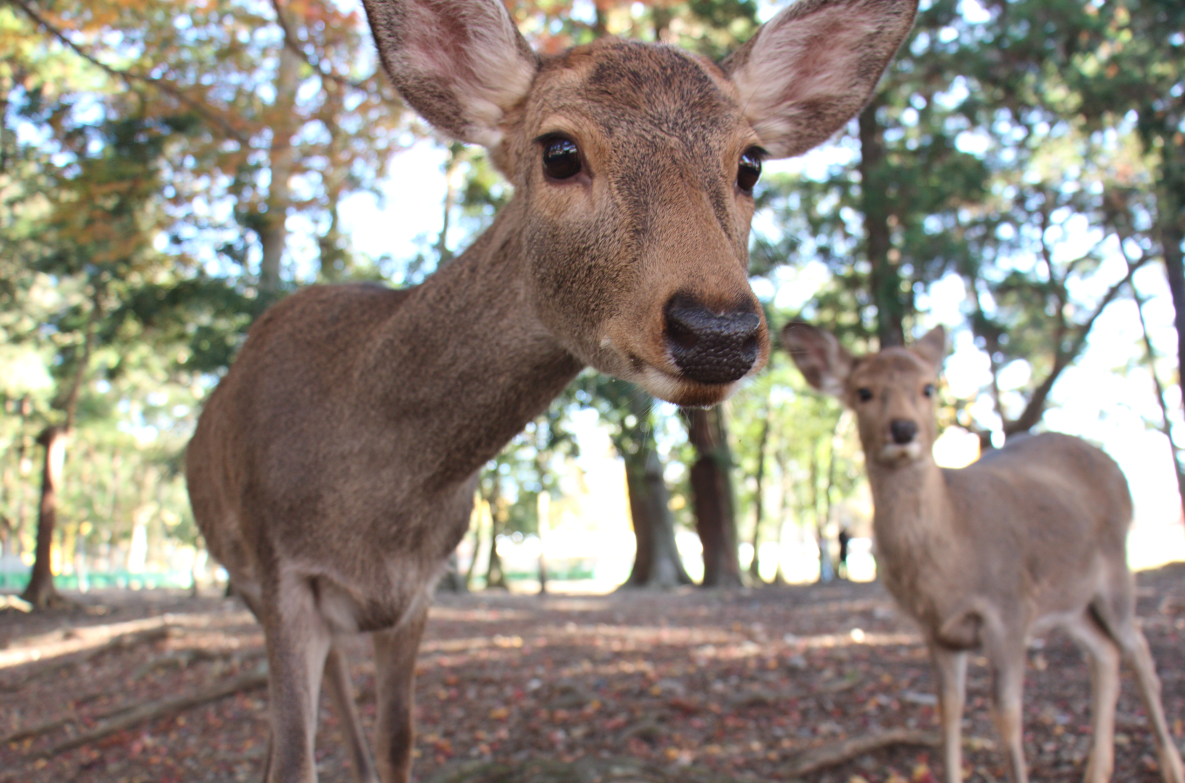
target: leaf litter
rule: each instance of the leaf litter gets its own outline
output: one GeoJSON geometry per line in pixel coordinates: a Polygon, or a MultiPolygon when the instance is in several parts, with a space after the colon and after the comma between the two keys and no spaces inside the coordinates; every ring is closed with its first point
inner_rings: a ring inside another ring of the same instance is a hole
{"type": "MultiPolygon", "coordinates": [[[[922,640],[878,584],[838,583],[725,591],[621,592],[607,596],[438,594],[417,665],[414,781],[421,783],[722,783],[805,780],[821,783],[924,783],[941,778],[933,679],[922,640]]],[[[253,619],[235,600],[159,592],[88,593],[74,607],[36,614],[0,606],[0,779],[2,783],[260,781],[268,742],[263,636],[253,619]]],[[[1025,746],[1033,778],[1058,783],[1081,780],[1090,739],[1089,678],[1085,659],[1067,636],[1056,633],[1030,648],[1025,692],[1025,746]]],[[[1138,574],[1140,615],[1161,675],[1166,712],[1179,746],[1185,742],[1185,562],[1138,574]]],[[[1008,777],[990,718],[987,674],[982,660],[971,660],[964,727],[966,772],[970,781],[1003,781],[1008,777]]],[[[1129,783],[1159,782],[1155,751],[1131,675],[1125,670],[1117,721],[1116,774],[1129,783]]],[[[321,782],[353,781],[341,725],[326,696],[322,703],[316,755],[321,782]]],[[[369,732],[375,720],[374,669],[367,641],[362,637],[347,642],[361,717],[369,732]]]]}

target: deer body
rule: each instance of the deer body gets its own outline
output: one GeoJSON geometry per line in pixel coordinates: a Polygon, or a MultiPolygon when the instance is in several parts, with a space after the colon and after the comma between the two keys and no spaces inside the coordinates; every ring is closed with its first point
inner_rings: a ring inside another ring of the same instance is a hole
{"type": "Polygon", "coordinates": [[[1109,456],[1079,438],[1053,433],[1019,437],[963,469],[939,469],[930,452],[937,432],[932,402],[946,337],[940,327],[909,348],[890,348],[866,357],[851,357],[832,335],[802,324],[789,324],[782,339],[810,384],[837,396],[856,412],[873,498],[877,555],[884,583],[902,609],[918,622],[934,663],[938,687],[947,782],[962,781],[960,726],[965,697],[967,651],[981,649],[989,661],[996,721],[1017,783],[1028,781],[1022,746],[1021,703],[1027,639],[1057,626],[1064,629],[1083,645],[1091,661],[1093,742],[1085,778],[1088,783],[1110,781],[1114,763],[1113,740],[1121,656],[1131,662],[1156,739],[1163,776],[1168,783],[1185,783],[1181,759],[1170,735],[1160,698],[1160,687],[1146,641],[1136,624],[1134,582],[1126,562],[1126,538],[1132,515],[1132,502],[1125,477],[1109,456]]]}
{"type": "Polygon", "coordinates": [[[994,607],[1023,606],[1025,624],[1039,631],[1043,620],[1081,609],[1081,597],[1114,580],[1107,563],[1123,562],[1127,522],[1131,517],[1131,501],[1123,475],[1109,457],[1075,437],[1048,433],[1017,439],[964,469],[941,469],[930,460],[894,469],[869,459],[868,470],[876,510],[874,524],[879,559],[884,562],[884,584],[910,614],[938,632],[937,640],[954,649],[978,646],[981,615],[995,612],[994,607]]]}
{"type": "Polygon", "coordinates": [[[272,738],[265,776],[270,783],[316,780],[313,749],[319,691],[323,678],[341,713],[360,780],[405,783],[410,779],[414,664],[435,576],[467,527],[477,472],[586,365],[638,384],[652,394],[680,405],[715,405],[765,362],[770,344],[762,310],[747,284],[748,236],[761,158],[798,155],[828,138],[862,107],[912,23],[917,0],[802,0],[782,11],[720,65],[669,46],[605,39],[552,56],[540,57],[523,41],[501,0],[364,0],[383,66],[407,103],[447,136],[482,144],[516,191],[513,199],[472,247],[417,288],[396,292],[373,286],[318,287],[302,291],[277,304],[254,325],[239,357],[208,401],[186,455],[188,486],[197,523],[266,633],[272,738]],[[372,759],[354,706],[348,669],[334,639],[354,630],[372,632],[376,661],[377,755],[372,759]]]}

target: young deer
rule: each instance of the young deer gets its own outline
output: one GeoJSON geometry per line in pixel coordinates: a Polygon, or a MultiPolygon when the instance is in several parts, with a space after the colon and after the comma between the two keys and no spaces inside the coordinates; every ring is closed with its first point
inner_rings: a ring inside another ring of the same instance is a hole
{"type": "Polygon", "coordinates": [[[191,505],[206,542],[266,631],[272,735],[267,781],[314,781],[313,749],[318,696],[323,675],[343,716],[360,779],[407,782],[410,774],[414,663],[435,577],[467,529],[477,472],[586,365],[639,384],[652,394],[680,405],[714,405],[766,362],[767,326],[747,283],[748,234],[762,158],[797,155],[822,142],[859,111],[912,23],[917,0],[803,0],[784,10],[720,65],[671,47],[608,39],[545,58],[530,50],[500,0],[366,0],[365,7],[383,65],[408,104],[446,135],[483,145],[515,189],[515,198],[468,251],[414,289],[354,285],[309,288],[277,304],[254,325],[238,359],[208,401],[187,453],[191,505]],[[372,632],[377,672],[377,765],[362,738],[347,668],[335,635],[372,632]]]}
{"type": "Polygon", "coordinates": [[[1182,761],[1168,730],[1160,698],[1160,686],[1145,638],[1136,624],[1133,579],[1126,565],[1125,540],[1132,514],[1132,502],[1124,476],[1116,464],[1100,450],[1075,437],[1050,433],[1018,438],[962,470],[938,468],[931,453],[937,430],[932,402],[945,347],[945,333],[939,326],[909,348],[892,347],[870,356],[852,357],[832,334],[795,322],[783,328],[783,343],[811,386],[838,397],[855,411],[873,496],[877,557],[885,584],[902,608],[918,622],[931,654],[937,679],[947,781],[962,781],[960,725],[964,702],[967,650],[981,648],[989,661],[997,726],[1009,755],[1013,780],[1027,781],[1022,744],[1021,707],[1026,637],[1060,625],[1082,644],[1091,660],[1093,743],[1085,778],[1090,783],[1110,780],[1114,760],[1113,737],[1121,653],[1133,663],[1142,698],[1154,730],[1164,780],[1183,783],[1182,761]]]}

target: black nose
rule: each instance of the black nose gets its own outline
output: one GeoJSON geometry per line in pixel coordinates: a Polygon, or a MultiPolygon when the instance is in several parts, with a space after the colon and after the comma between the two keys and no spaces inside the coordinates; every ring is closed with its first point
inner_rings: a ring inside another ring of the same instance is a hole
{"type": "Polygon", "coordinates": [[[890,422],[890,431],[893,441],[899,445],[904,445],[909,443],[913,440],[917,433],[917,424],[913,420],[901,419],[895,419],[890,422]]]}
{"type": "Polygon", "coordinates": [[[747,303],[729,312],[717,314],[686,294],[677,294],[668,301],[664,311],[666,322],[666,337],[673,358],[684,375],[700,383],[719,384],[732,382],[744,376],[752,367],[758,356],[761,319],[747,303]]]}

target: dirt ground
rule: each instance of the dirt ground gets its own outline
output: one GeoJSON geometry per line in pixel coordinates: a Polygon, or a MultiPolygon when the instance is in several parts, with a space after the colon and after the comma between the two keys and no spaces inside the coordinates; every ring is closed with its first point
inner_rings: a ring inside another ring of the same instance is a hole
{"type": "MultiPolygon", "coordinates": [[[[421,783],[634,783],[810,780],[820,783],[923,783],[939,778],[932,673],[918,636],[877,584],[837,584],[721,592],[625,593],[602,597],[440,594],[418,662],[415,780],[421,783]]],[[[262,632],[235,600],[148,591],[77,596],[74,609],[29,614],[0,604],[0,779],[3,783],[259,781],[268,738],[262,632]]],[[[1089,738],[1087,666],[1076,646],[1057,633],[1029,651],[1025,709],[1025,745],[1034,780],[1064,782],[1081,780],[1089,738]]],[[[1185,743],[1185,562],[1138,575],[1140,615],[1163,681],[1165,707],[1179,747],[1185,743]]],[[[1131,783],[1160,781],[1152,742],[1131,675],[1125,671],[1118,721],[1116,780],[1131,783]]],[[[980,659],[971,665],[965,735],[969,779],[990,783],[1007,779],[987,707],[987,676],[980,659]]],[[[320,781],[353,781],[337,718],[324,698],[317,751],[320,781]]],[[[363,721],[370,727],[374,718],[374,671],[365,639],[352,643],[352,667],[363,721]]]]}

